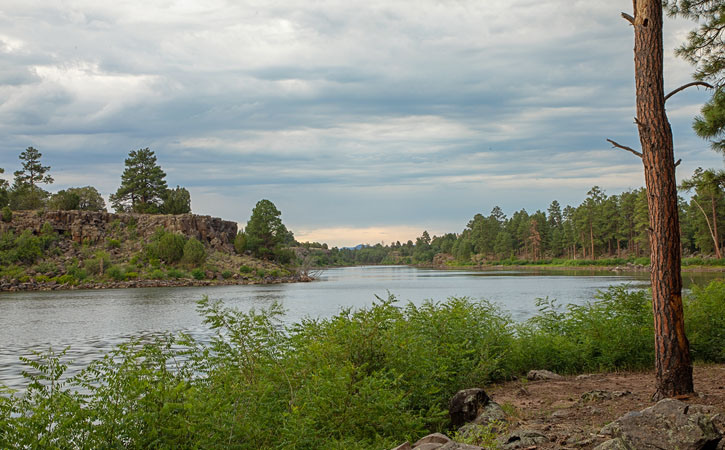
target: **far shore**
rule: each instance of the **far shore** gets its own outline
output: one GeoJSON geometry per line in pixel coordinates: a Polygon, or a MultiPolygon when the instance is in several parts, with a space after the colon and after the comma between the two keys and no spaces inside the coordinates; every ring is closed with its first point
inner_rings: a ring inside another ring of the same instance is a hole
{"type": "Polygon", "coordinates": [[[14,280],[9,282],[0,282],[0,292],[43,291],[76,290],[126,289],[141,288],[172,287],[192,287],[215,286],[248,285],[260,285],[305,282],[312,282],[316,278],[306,275],[298,274],[285,277],[270,277],[251,279],[230,279],[198,280],[188,278],[168,280],[158,280],[154,279],[107,282],[80,283],[75,285],[49,282],[35,282],[31,281],[22,283],[14,280]]]}

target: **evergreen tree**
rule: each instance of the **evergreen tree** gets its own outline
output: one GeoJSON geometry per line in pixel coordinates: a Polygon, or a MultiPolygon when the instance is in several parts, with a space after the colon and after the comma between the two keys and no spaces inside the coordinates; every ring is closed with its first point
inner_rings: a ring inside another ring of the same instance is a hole
{"type": "Polygon", "coordinates": [[[253,210],[250,218],[244,231],[244,235],[246,239],[246,249],[252,251],[255,256],[267,259],[271,259],[275,256],[275,251],[279,251],[283,243],[289,234],[280,217],[281,213],[271,201],[264,199],[258,202],[253,210]]]}
{"type": "Polygon", "coordinates": [[[115,194],[111,195],[110,199],[114,209],[119,212],[156,213],[160,212],[164,196],[167,190],[167,185],[165,179],[166,175],[157,163],[155,153],[148,148],[130,151],[125,161],[125,169],[121,177],[121,185],[115,194]]]}
{"type": "Polygon", "coordinates": [[[163,201],[162,210],[164,214],[186,214],[191,212],[191,205],[190,194],[188,190],[178,186],[174,189],[167,190],[163,197],[163,201]]]}
{"type": "Polygon", "coordinates": [[[29,147],[18,156],[22,163],[22,169],[14,172],[15,180],[9,196],[9,202],[12,209],[20,210],[23,209],[37,209],[42,207],[49,193],[40,187],[39,184],[52,184],[54,180],[49,174],[50,166],[43,166],[40,161],[42,155],[36,148],[29,147]]]}

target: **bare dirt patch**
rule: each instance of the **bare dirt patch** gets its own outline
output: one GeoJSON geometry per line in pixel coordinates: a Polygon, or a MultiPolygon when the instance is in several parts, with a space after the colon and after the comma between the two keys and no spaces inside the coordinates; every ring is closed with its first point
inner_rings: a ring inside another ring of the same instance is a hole
{"type": "MultiPolygon", "coordinates": [[[[591,449],[606,439],[598,434],[602,427],[630,411],[638,411],[653,405],[651,397],[654,392],[654,372],[621,372],[605,374],[592,374],[566,377],[562,380],[536,381],[519,380],[488,387],[486,392],[510,414],[509,432],[519,429],[536,430],[549,437],[552,442],[536,447],[540,449],[582,448],[591,449]]],[[[725,413],[725,365],[699,365],[694,368],[695,395],[679,399],[694,404],[713,405],[720,413],[725,413]]]]}

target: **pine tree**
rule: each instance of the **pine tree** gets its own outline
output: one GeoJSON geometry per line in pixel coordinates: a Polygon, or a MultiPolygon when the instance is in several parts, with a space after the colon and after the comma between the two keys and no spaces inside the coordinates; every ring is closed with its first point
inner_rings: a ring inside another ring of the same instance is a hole
{"type": "Polygon", "coordinates": [[[165,179],[166,175],[157,163],[155,153],[148,148],[130,152],[125,161],[125,169],[121,177],[121,185],[115,194],[110,195],[111,204],[117,212],[158,213],[161,209],[163,198],[167,191],[167,185],[165,179]]]}

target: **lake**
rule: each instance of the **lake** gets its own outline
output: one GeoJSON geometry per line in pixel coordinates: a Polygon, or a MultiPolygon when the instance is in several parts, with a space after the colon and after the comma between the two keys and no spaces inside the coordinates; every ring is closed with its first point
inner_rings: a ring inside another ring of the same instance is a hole
{"type": "MultiPolygon", "coordinates": [[[[321,272],[318,281],[307,283],[264,285],[35,292],[0,292],[0,383],[17,388],[22,387],[21,371],[25,368],[18,360],[18,356],[29,356],[32,350],[60,349],[71,345],[69,355],[74,361],[73,370],[83,366],[132,336],[167,331],[184,331],[203,339],[208,332],[196,310],[196,301],[206,295],[213,299],[220,299],[228,306],[244,310],[264,308],[276,301],[287,311],[285,322],[292,323],[307,317],[328,317],[347,307],[359,308],[371,305],[376,295],[385,298],[389,291],[403,303],[410,301],[419,304],[428,298],[439,302],[453,296],[466,296],[478,299],[483,298],[499,303],[517,320],[524,320],[536,313],[536,299],[546,297],[557,299],[560,304],[575,303],[580,304],[592,299],[597,291],[612,285],[630,283],[636,287],[647,287],[649,273],[628,273],[545,270],[477,271],[422,269],[404,266],[370,266],[329,269],[321,272]]],[[[719,274],[686,274],[684,278],[686,286],[694,282],[705,283],[719,274]]]]}

